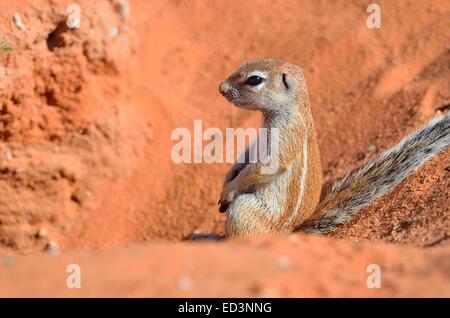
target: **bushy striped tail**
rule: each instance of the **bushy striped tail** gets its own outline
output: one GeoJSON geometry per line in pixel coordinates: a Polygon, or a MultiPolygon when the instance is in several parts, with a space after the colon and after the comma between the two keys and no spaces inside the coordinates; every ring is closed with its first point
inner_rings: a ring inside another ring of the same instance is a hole
{"type": "Polygon", "coordinates": [[[450,146],[450,114],[433,119],[420,129],[404,138],[399,144],[387,151],[383,155],[351,173],[334,183],[332,187],[319,204],[311,219],[300,225],[297,230],[310,233],[325,234],[331,231],[337,226],[344,223],[351,217],[363,208],[369,205],[375,200],[400,183],[416,169],[432,157],[450,146]]]}

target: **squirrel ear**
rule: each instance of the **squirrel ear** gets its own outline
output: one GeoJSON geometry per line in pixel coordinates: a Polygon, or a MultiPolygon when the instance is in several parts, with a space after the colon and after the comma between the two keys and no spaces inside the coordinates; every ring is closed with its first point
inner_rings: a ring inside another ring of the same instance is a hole
{"type": "Polygon", "coordinates": [[[283,73],[282,76],[282,80],[284,87],[285,85],[286,90],[289,90],[290,87],[289,82],[288,75],[285,73],[283,73]]]}

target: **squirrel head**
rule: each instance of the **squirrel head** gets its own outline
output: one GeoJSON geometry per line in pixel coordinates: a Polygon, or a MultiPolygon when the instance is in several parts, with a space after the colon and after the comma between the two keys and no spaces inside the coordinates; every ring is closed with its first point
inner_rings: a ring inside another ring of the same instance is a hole
{"type": "Polygon", "coordinates": [[[253,110],[259,110],[266,113],[289,111],[304,104],[308,97],[307,88],[302,69],[300,67],[281,60],[265,59],[261,59],[248,62],[240,66],[238,70],[227,79],[219,85],[219,89],[220,93],[236,106],[241,108],[253,110]]]}

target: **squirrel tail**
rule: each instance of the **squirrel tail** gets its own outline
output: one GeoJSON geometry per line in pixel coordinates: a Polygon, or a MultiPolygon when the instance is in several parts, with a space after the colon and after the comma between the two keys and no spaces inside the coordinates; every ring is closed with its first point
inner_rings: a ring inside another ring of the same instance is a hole
{"type": "Polygon", "coordinates": [[[420,129],[404,138],[400,143],[387,151],[378,158],[370,162],[339,180],[335,182],[329,191],[321,201],[312,217],[299,226],[296,230],[309,233],[325,234],[331,231],[337,226],[344,223],[355,214],[404,180],[409,175],[416,169],[436,154],[450,146],[450,114],[433,119],[420,129]]]}

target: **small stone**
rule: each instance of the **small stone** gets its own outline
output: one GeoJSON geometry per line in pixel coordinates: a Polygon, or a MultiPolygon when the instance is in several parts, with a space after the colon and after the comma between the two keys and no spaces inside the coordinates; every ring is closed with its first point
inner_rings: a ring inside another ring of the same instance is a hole
{"type": "Polygon", "coordinates": [[[5,155],[5,159],[8,161],[10,161],[14,158],[13,157],[10,151],[7,151],[5,155]]]}
{"type": "Polygon", "coordinates": [[[60,252],[61,251],[59,246],[56,242],[52,241],[48,242],[44,250],[52,255],[58,255],[60,252]]]}
{"type": "Polygon", "coordinates": [[[116,10],[122,18],[124,18],[129,15],[130,11],[130,9],[129,5],[126,0],[113,0],[114,5],[116,10]]]}
{"type": "Polygon", "coordinates": [[[225,238],[215,233],[207,233],[196,231],[195,231],[191,234],[190,238],[191,240],[196,241],[208,240],[209,241],[221,241],[225,238]]]}
{"type": "Polygon", "coordinates": [[[369,147],[367,149],[368,152],[373,152],[371,153],[376,152],[377,148],[376,146],[372,144],[373,145],[369,145],[369,147]]]}
{"type": "Polygon", "coordinates": [[[13,17],[13,21],[14,23],[20,31],[24,31],[25,30],[25,26],[22,21],[20,16],[18,12],[14,13],[13,17]]]}
{"type": "Polygon", "coordinates": [[[36,236],[39,240],[40,239],[48,237],[48,231],[44,228],[39,228],[38,233],[37,231],[36,236]]]}
{"type": "Polygon", "coordinates": [[[89,190],[81,189],[83,188],[78,188],[72,193],[71,197],[72,201],[76,202],[77,203],[81,206],[83,206],[83,205],[86,201],[88,199],[92,196],[92,194],[89,190]]]}

